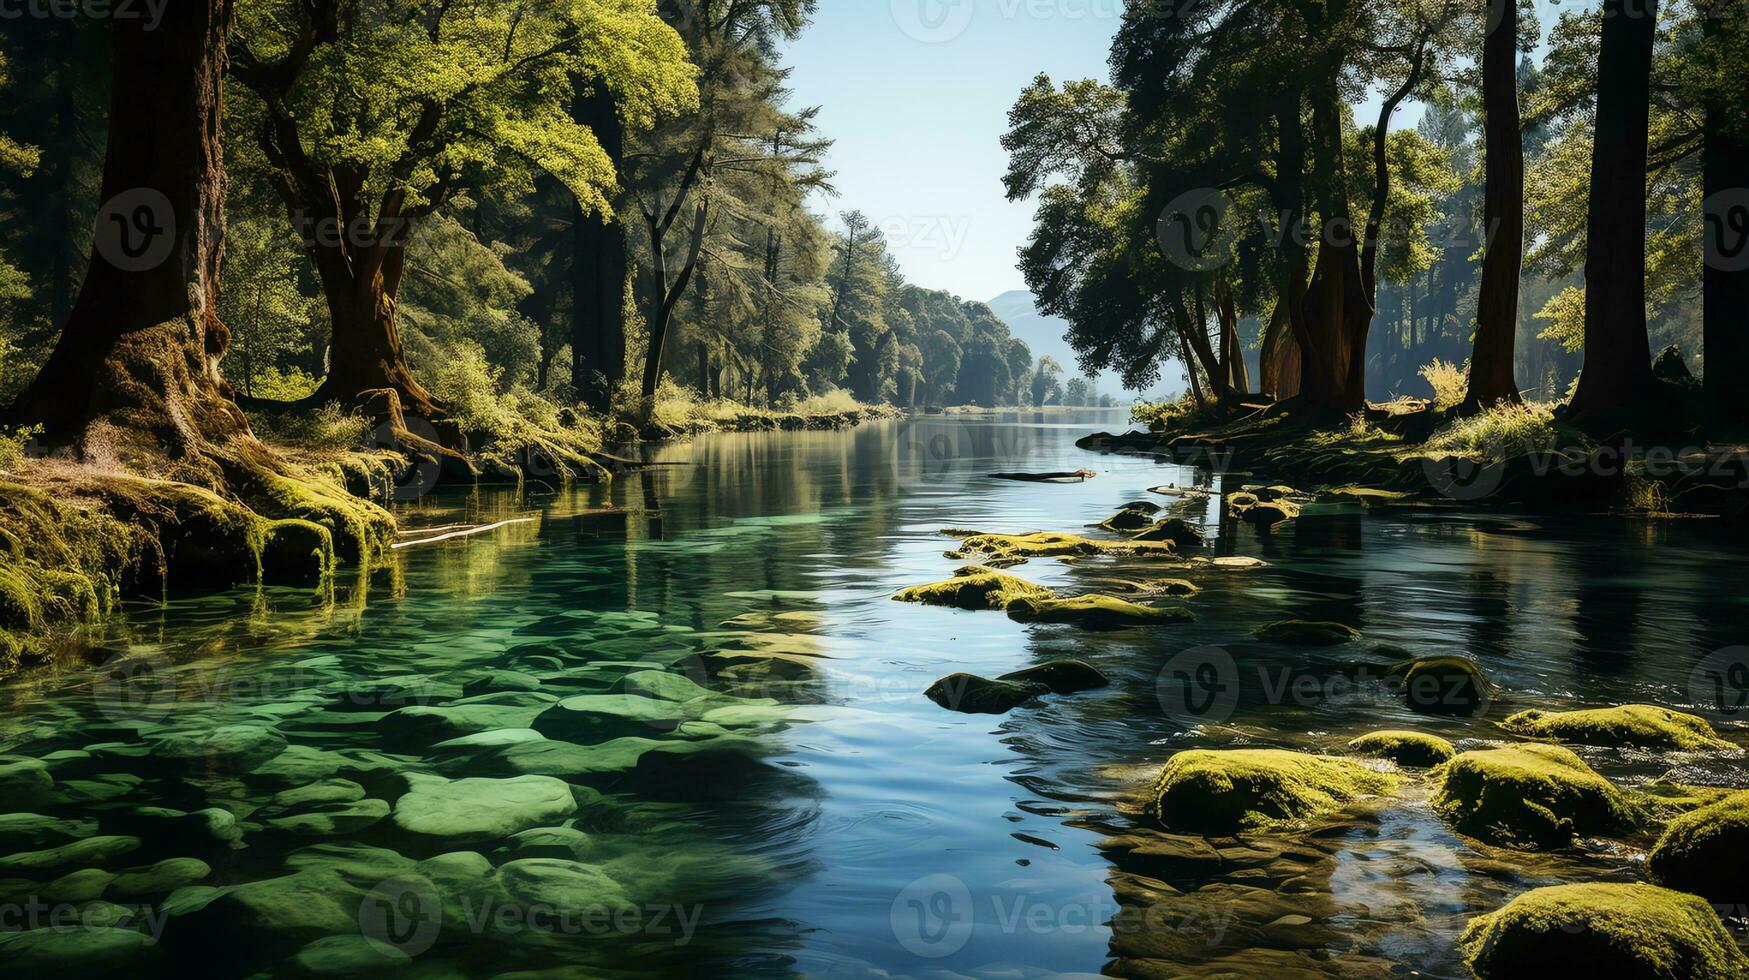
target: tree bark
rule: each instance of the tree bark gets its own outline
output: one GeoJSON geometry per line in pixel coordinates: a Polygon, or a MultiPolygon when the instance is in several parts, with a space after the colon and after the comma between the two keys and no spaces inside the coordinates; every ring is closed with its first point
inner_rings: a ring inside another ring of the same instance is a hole
{"type": "Polygon", "coordinates": [[[1653,383],[1646,315],[1646,194],[1650,75],[1656,31],[1656,0],[1604,0],[1588,221],[1586,283],[1585,362],[1570,410],[1574,420],[1594,419],[1628,407],[1644,395],[1653,383]]]}
{"type": "Polygon", "coordinates": [[[642,387],[642,397],[646,404],[652,404],[661,378],[663,354],[675,306],[685,291],[696,269],[702,248],[708,221],[708,206],[702,203],[696,208],[688,255],[678,275],[670,286],[663,242],[665,229],[655,218],[649,222],[655,264],[654,275],[654,313],[649,324],[649,342],[642,387]]]}
{"type": "Polygon", "coordinates": [[[1215,300],[1222,331],[1221,346],[1221,357],[1230,398],[1235,399],[1250,394],[1249,373],[1238,328],[1239,317],[1235,299],[1225,276],[1217,280],[1215,287],[1215,300]]]}
{"type": "MultiPolygon", "coordinates": [[[[625,228],[614,214],[585,214],[579,202],[574,208],[574,254],[572,270],[572,382],[582,403],[599,412],[611,410],[614,393],[626,375],[625,294],[629,263],[629,247],[625,228]]],[[[574,120],[589,127],[618,170],[623,165],[625,132],[612,96],[606,90],[578,91],[574,104],[574,120]]]]}
{"type": "Polygon", "coordinates": [[[97,234],[89,268],[55,349],[37,378],[8,412],[17,423],[41,425],[44,444],[84,460],[114,462],[208,485],[221,484],[223,477],[204,449],[249,434],[248,424],[217,368],[231,338],[217,314],[216,293],[222,248],[225,178],[220,137],[222,80],[233,8],[230,0],[190,0],[167,7],[156,30],[147,30],[141,20],[114,18],[113,81],[97,234]]]}
{"type": "Polygon", "coordinates": [[[446,413],[413,375],[406,362],[398,328],[398,292],[405,270],[405,248],[403,244],[386,245],[380,267],[372,271],[365,265],[361,276],[357,265],[339,250],[317,245],[317,266],[333,326],[327,377],[308,400],[316,404],[335,402],[350,406],[363,392],[385,389],[397,391],[403,414],[433,420],[445,419],[446,413]]]}
{"type": "MultiPolygon", "coordinates": [[[[1716,435],[1739,438],[1749,433],[1749,117],[1741,101],[1729,106],[1715,103],[1708,110],[1704,150],[1704,191],[1709,202],[1706,216],[1706,258],[1703,281],[1705,367],[1703,381],[1709,428],[1716,435]]],[[[1716,36],[1727,30],[1749,30],[1741,20],[1728,22],[1716,17],[1705,25],[1709,35],[1716,36]]]]}
{"type": "Polygon", "coordinates": [[[1491,0],[1490,11],[1499,14],[1484,42],[1482,77],[1485,142],[1484,234],[1485,248],[1478,305],[1477,333],[1472,356],[1468,393],[1462,411],[1479,412],[1502,402],[1515,403],[1521,401],[1514,371],[1520,277],[1523,257],[1525,182],[1521,119],[1517,90],[1518,12],[1516,0],[1491,0]]]}
{"type": "Polygon", "coordinates": [[[1311,91],[1313,122],[1312,159],[1318,206],[1324,225],[1319,247],[1316,269],[1305,299],[1305,315],[1310,343],[1304,344],[1306,357],[1302,370],[1302,398],[1313,412],[1352,414],[1365,408],[1364,377],[1366,339],[1373,311],[1364,281],[1361,257],[1346,193],[1346,169],[1342,147],[1341,108],[1334,70],[1311,91]]]}
{"type": "Polygon", "coordinates": [[[1278,306],[1271,326],[1278,339],[1268,360],[1275,375],[1273,386],[1266,388],[1277,401],[1296,396],[1302,391],[1302,377],[1311,335],[1305,321],[1305,303],[1310,269],[1307,251],[1303,181],[1307,154],[1301,115],[1303,94],[1299,87],[1291,87],[1280,95],[1275,114],[1279,135],[1275,178],[1271,189],[1272,199],[1280,213],[1281,225],[1277,274],[1278,306]],[[1276,321],[1285,325],[1285,334],[1276,329],[1276,321]]]}

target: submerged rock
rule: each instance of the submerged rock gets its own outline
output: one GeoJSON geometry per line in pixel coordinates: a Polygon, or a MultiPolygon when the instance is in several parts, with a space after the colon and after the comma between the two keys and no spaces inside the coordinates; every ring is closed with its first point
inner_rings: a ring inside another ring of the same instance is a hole
{"type": "Polygon", "coordinates": [[[1369,768],[1353,760],[1272,749],[1200,750],[1183,750],[1169,759],[1155,782],[1148,805],[1149,814],[1170,830],[1210,835],[1222,835],[1283,822],[1305,820],[1335,810],[1360,798],[1391,793],[1398,784],[1398,777],[1369,768]]]}
{"type": "Polygon", "coordinates": [[[305,946],[287,962],[286,969],[293,977],[326,978],[333,980],[366,980],[388,974],[397,975],[411,965],[412,959],[405,952],[386,942],[377,941],[361,935],[340,935],[321,938],[305,946]]]}
{"type": "Polygon", "coordinates": [[[1749,792],[1740,792],[1676,818],[1668,827],[1649,855],[1648,866],[1654,879],[1671,888],[1699,895],[1713,903],[1738,907],[1749,901],[1749,792]]]}
{"type": "Polygon", "coordinates": [[[1195,617],[1187,610],[1179,607],[1151,607],[1104,595],[1084,595],[1067,599],[1020,597],[1009,603],[1006,608],[1009,617],[1019,622],[1060,623],[1076,625],[1092,629],[1117,629],[1141,625],[1189,622],[1195,617]]]}
{"type": "Polygon", "coordinates": [[[1003,714],[1050,691],[1049,687],[1041,683],[1026,683],[1004,680],[993,680],[965,673],[957,673],[938,680],[924,692],[926,697],[943,708],[964,713],[981,714],[1003,714]]]}
{"type": "Polygon", "coordinates": [[[270,760],[284,751],[287,745],[285,737],[271,727],[239,724],[221,726],[207,731],[170,736],[156,743],[150,755],[155,760],[188,770],[244,772],[270,760]]]}
{"type": "Polygon", "coordinates": [[[1397,680],[1408,707],[1412,710],[1424,714],[1466,716],[1474,714],[1489,705],[1495,689],[1478,664],[1466,658],[1453,656],[1423,658],[1394,665],[1386,675],[1397,680]]]}
{"type": "Polygon", "coordinates": [[[577,805],[569,786],[559,779],[542,776],[525,776],[499,779],[477,778],[454,780],[422,774],[409,775],[410,790],[395,803],[392,822],[398,829],[423,841],[445,847],[500,840],[529,829],[553,824],[576,812],[577,805]]]}
{"type": "Polygon", "coordinates": [[[694,715],[687,705],[638,694],[616,694],[584,695],[565,699],[534,718],[529,727],[550,739],[583,744],[587,744],[624,736],[647,735],[670,731],[694,715]]]}
{"type": "Polygon", "coordinates": [[[1104,579],[1098,583],[1102,589],[1110,593],[1139,597],[1183,597],[1193,595],[1201,591],[1199,586],[1185,579],[1169,578],[1152,578],[1148,579],[1104,579]]]}
{"type": "Polygon", "coordinates": [[[45,764],[37,759],[17,756],[0,756],[0,812],[29,811],[47,801],[54,787],[54,781],[45,764]]]}
{"type": "Polygon", "coordinates": [[[171,858],[148,866],[124,870],[115,876],[107,888],[106,896],[115,900],[144,899],[168,894],[180,888],[204,881],[211,873],[211,868],[206,862],[193,858],[171,858]]]}
{"type": "Polygon", "coordinates": [[[51,926],[25,931],[0,933],[0,958],[7,976],[24,980],[28,978],[61,978],[71,976],[149,976],[157,952],[155,940],[148,934],[127,929],[82,926],[51,926]]]}
{"type": "Polygon", "coordinates": [[[1725,980],[1749,975],[1749,959],[1739,949],[1713,909],[1700,898],[1645,884],[1593,883],[1540,888],[1521,895],[1501,909],[1471,921],[1459,942],[1466,963],[1480,980],[1567,976],[1642,978],[1649,980],[1725,980]]]}
{"type": "Polygon", "coordinates": [[[1065,659],[1053,661],[1000,675],[998,680],[1021,684],[1042,684],[1057,694],[1067,694],[1108,686],[1109,680],[1101,671],[1081,660],[1065,659]]]}
{"type": "Polygon", "coordinates": [[[1146,542],[1166,542],[1180,550],[1199,547],[1204,543],[1205,535],[1199,528],[1180,518],[1167,518],[1150,524],[1133,536],[1132,540],[1146,542]]]}
{"type": "Polygon", "coordinates": [[[1270,642],[1293,646],[1332,646],[1350,642],[1361,637],[1361,632],[1341,623],[1293,620],[1267,624],[1256,629],[1253,634],[1258,638],[1270,642]]]}
{"type": "Polygon", "coordinates": [[[1581,745],[1685,750],[1730,749],[1733,745],[1719,737],[1708,722],[1697,716],[1651,705],[1638,704],[1611,708],[1563,712],[1528,710],[1509,717],[1502,725],[1507,731],[1526,737],[1547,739],[1581,745]]]}
{"type": "Polygon", "coordinates": [[[1454,758],[1456,751],[1451,743],[1439,737],[1411,731],[1385,730],[1364,735],[1349,742],[1348,748],[1365,755],[1390,759],[1402,766],[1428,768],[1440,765],[1454,758]]]}
{"type": "Polygon", "coordinates": [[[1555,848],[1567,845],[1576,837],[1629,830],[1642,816],[1641,808],[1569,750],[1557,746],[1533,744],[1466,752],[1446,764],[1436,775],[1440,785],[1433,799],[1434,809],[1460,833],[1502,846],[1531,849],[1555,848]]]}
{"type": "Polygon", "coordinates": [[[206,901],[174,918],[165,934],[170,943],[189,957],[224,957],[232,973],[246,973],[242,966],[293,951],[325,936],[359,933],[358,912],[365,892],[330,870],[308,870],[285,876],[245,883],[214,894],[206,901]]]}
{"type": "Polygon", "coordinates": [[[954,579],[903,590],[894,596],[896,601],[974,610],[1001,610],[1019,598],[1047,599],[1055,597],[1055,593],[1045,587],[981,566],[969,566],[956,571],[954,579]]]}
{"type": "Polygon", "coordinates": [[[15,853],[0,858],[0,873],[39,871],[68,867],[86,867],[106,864],[116,858],[138,849],[141,843],[139,838],[130,836],[98,836],[80,840],[57,847],[39,851],[15,853]]]}
{"type": "Polygon", "coordinates": [[[1144,501],[1127,505],[1111,517],[1098,525],[1100,528],[1117,533],[1132,533],[1151,526],[1154,522],[1153,516],[1160,508],[1156,505],[1144,501]]]}

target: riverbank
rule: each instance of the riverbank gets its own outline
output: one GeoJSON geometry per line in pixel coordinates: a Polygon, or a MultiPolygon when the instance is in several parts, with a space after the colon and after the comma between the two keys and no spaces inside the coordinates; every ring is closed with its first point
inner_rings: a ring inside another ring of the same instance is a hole
{"type": "Polygon", "coordinates": [[[1483,506],[1576,513],[1613,513],[1663,517],[1687,516],[1743,519],[1749,515],[1749,449],[1741,445],[1643,444],[1624,434],[1600,439],[1564,423],[1546,406],[1524,405],[1467,417],[1413,399],[1372,407],[1340,424],[1306,417],[1289,404],[1250,408],[1232,418],[1140,405],[1134,416],[1149,423],[1147,429],[1089,435],[1078,444],[1088,450],[1144,456],[1262,483],[1285,483],[1313,496],[1365,496],[1373,506],[1483,506]]]}
{"type": "Polygon", "coordinates": [[[565,411],[535,416],[511,411],[428,424],[364,405],[349,413],[333,405],[307,412],[251,415],[257,436],[242,441],[243,456],[265,462],[205,486],[124,467],[32,458],[22,443],[0,463],[0,658],[0,675],[61,659],[89,656],[80,632],[103,623],[127,601],[156,601],[250,586],[291,585],[332,595],[334,576],[346,567],[365,577],[386,563],[398,530],[394,504],[418,498],[437,486],[520,486],[534,480],[552,486],[608,481],[642,465],[620,448],[717,432],[830,431],[905,415],[891,406],[864,406],[842,398],[821,398],[778,412],[724,402],[663,404],[649,422],[592,418],[565,411]]]}

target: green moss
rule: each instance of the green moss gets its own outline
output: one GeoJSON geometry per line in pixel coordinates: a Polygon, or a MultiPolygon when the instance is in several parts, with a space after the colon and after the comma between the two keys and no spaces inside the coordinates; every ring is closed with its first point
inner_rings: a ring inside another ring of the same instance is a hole
{"type": "Polygon", "coordinates": [[[1423,714],[1464,716],[1473,714],[1488,704],[1494,695],[1494,688],[1478,664],[1464,657],[1442,656],[1422,658],[1397,664],[1387,670],[1387,676],[1396,679],[1407,704],[1411,709],[1423,714]]]}
{"type": "Polygon", "coordinates": [[[1316,817],[1368,796],[1390,794],[1398,784],[1398,777],[1371,769],[1353,760],[1268,749],[1188,750],[1177,753],[1167,763],[1154,784],[1148,806],[1149,813],[1167,828],[1190,833],[1221,834],[1316,817]]]}
{"type": "Polygon", "coordinates": [[[1749,975],[1749,960],[1739,950],[1713,909],[1700,898],[1644,884],[1594,883],[1541,888],[1523,894],[1498,911],[1472,920],[1459,942],[1466,963],[1480,980],[1551,976],[1587,976],[1657,980],[1723,980],[1749,975]]]}
{"type": "Polygon", "coordinates": [[[1341,623],[1294,620],[1267,624],[1256,629],[1253,634],[1260,639],[1291,646],[1329,646],[1343,644],[1360,638],[1362,633],[1341,623]]]}
{"type": "Polygon", "coordinates": [[[1732,744],[1720,738],[1708,723],[1700,717],[1650,705],[1637,704],[1604,709],[1558,712],[1530,710],[1509,717],[1502,725],[1506,730],[1525,737],[1549,739],[1568,743],[1597,746],[1687,750],[1730,749],[1732,744]]]}
{"type": "Polygon", "coordinates": [[[1739,792],[1677,818],[1669,825],[1648,857],[1652,877],[1666,886],[1699,895],[1711,902],[1739,906],[1749,900],[1749,792],[1739,792]]]}
{"type": "Polygon", "coordinates": [[[1097,629],[1112,629],[1141,625],[1185,622],[1194,619],[1189,611],[1179,607],[1153,607],[1141,605],[1107,595],[1085,595],[1066,599],[1020,596],[1006,606],[1009,617],[1020,622],[1065,623],[1097,629]]]}
{"type": "Polygon", "coordinates": [[[1385,730],[1364,735],[1349,742],[1348,748],[1365,755],[1390,759],[1402,766],[1423,767],[1439,766],[1455,757],[1455,749],[1449,741],[1435,736],[1411,731],[1385,730]]]}
{"type": "Polygon", "coordinates": [[[1019,598],[1052,599],[1056,595],[1046,588],[983,566],[968,566],[957,571],[954,579],[906,589],[893,596],[898,601],[974,610],[1003,609],[1019,598]]]}
{"type": "Polygon", "coordinates": [[[1575,837],[1629,830],[1646,815],[1642,807],[1598,774],[1569,749],[1547,745],[1522,745],[1463,753],[1434,773],[1440,785],[1433,801],[1434,809],[1460,833],[1502,846],[1530,849],[1553,848],[1568,845],[1575,837]]]}
{"type": "Polygon", "coordinates": [[[1132,537],[1133,542],[1163,542],[1171,545],[1175,548],[1200,547],[1203,543],[1205,536],[1199,528],[1180,518],[1167,518],[1150,524],[1132,537]]]}
{"type": "Polygon", "coordinates": [[[1012,564],[1021,563],[1032,558],[1045,557],[1069,558],[1108,555],[1176,559],[1178,554],[1170,543],[1143,541],[1100,541],[1076,535],[1050,532],[1039,532],[1016,535],[953,531],[943,531],[947,535],[963,537],[960,548],[947,554],[959,560],[981,555],[986,560],[1012,564]]]}

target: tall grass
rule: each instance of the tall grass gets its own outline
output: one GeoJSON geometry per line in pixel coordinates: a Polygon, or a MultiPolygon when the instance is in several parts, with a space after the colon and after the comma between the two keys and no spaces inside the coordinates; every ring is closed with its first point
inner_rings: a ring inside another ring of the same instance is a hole
{"type": "Polygon", "coordinates": [[[1560,450],[1561,435],[1550,407],[1542,403],[1525,402],[1520,404],[1503,403],[1477,415],[1457,420],[1434,434],[1426,444],[1428,449],[1452,454],[1478,456],[1497,459],[1528,452],[1560,450]]]}
{"type": "Polygon", "coordinates": [[[1456,407],[1465,400],[1468,387],[1467,370],[1461,366],[1436,358],[1432,362],[1420,369],[1419,374],[1433,389],[1435,409],[1445,410],[1456,407]]]}

